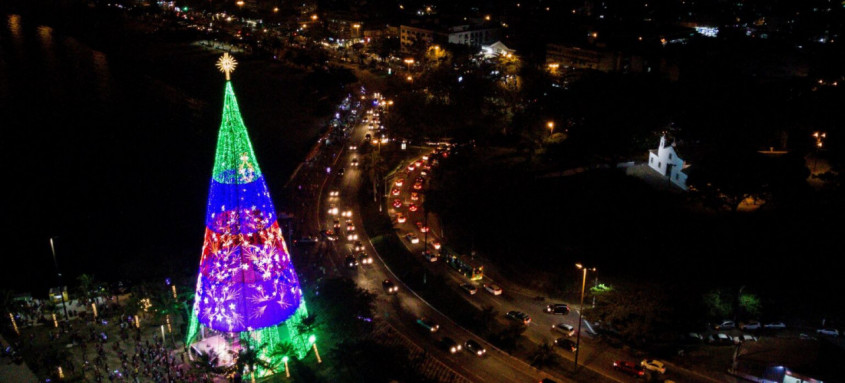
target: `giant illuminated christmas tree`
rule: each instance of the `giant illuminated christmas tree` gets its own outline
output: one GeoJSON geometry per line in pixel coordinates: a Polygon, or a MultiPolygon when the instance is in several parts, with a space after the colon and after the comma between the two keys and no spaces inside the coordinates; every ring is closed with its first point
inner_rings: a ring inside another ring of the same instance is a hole
{"type": "MultiPolygon", "coordinates": [[[[195,352],[215,352],[222,362],[229,362],[239,348],[252,347],[258,350],[259,356],[271,365],[279,365],[283,357],[303,357],[314,342],[314,336],[301,333],[299,324],[307,313],[297,276],[284,240],[264,177],[260,170],[230,82],[229,74],[237,64],[231,56],[225,54],[216,65],[226,74],[225,97],[206,214],[206,228],[194,305],[186,341],[195,352]],[[283,341],[294,347],[290,355],[279,355],[272,350],[283,341]]],[[[260,369],[258,373],[262,375],[270,374],[270,370],[260,369]]]]}

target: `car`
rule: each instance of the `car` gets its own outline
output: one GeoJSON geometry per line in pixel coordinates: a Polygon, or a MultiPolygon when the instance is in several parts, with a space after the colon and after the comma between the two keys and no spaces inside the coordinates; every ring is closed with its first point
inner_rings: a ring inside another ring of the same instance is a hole
{"type": "Polygon", "coordinates": [[[332,197],[338,197],[339,195],[339,191],[337,190],[332,190],[329,192],[329,196],[332,197]]]}
{"type": "Polygon", "coordinates": [[[347,233],[347,240],[350,241],[357,241],[358,239],[358,234],[356,233],[347,233]]]}
{"type": "Polygon", "coordinates": [[[699,333],[694,332],[690,332],[685,336],[684,340],[685,340],[691,343],[698,343],[703,342],[705,338],[699,333]]]}
{"type": "Polygon", "coordinates": [[[822,329],[817,329],[816,332],[817,334],[830,336],[837,337],[840,335],[839,330],[835,329],[831,329],[821,328],[822,329]]]}
{"type": "Polygon", "coordinates": [[[408,171],[411,172],[415,170],[415,166],[412,162],[412,164],[410,164],[407,168],[408,171]]]}
{"type": "Polygon", "coordinates": [[[418,209],[417,205],[412,203],[408,205],[408,210],[412,212],[416,212],[418,209]]]}
{"type": "Polygon", "coordinates": [[[397,196],[401,194],[401,189],[397,188],[393,188],[395,189],[392,189],[391,193],[393,196],[397,196]]]}
{"type": "Polygon", "coordinates": [[[757,330],[761,328],[761,326],[760,322],[756,321],[748,321],[750,322],[741,323],[739,327],[740,329],[748,331],[753,330],[757,330]]]}
{"type": "Polygon", "coordinates": [[[721,333],[715,333],[717,334],[712,334],[707,337],[705,341],[709,344],[716,345],[726,345],[733,344],[733,338],[727,334],[721,333]]]}
{"type": "Polygon", "coordinates": [[[479,357],[485,356],[487,350],[479,343],[474,340],[470,339],[464,343],[464,349],[469,352],[473,353],[479,357]]]}
{"type": "Polygon", "coordinates": [[[633,362],[621,360],[613,361],[613,368],[627,374],[635,376],[644,376],[644,370],[642,366],[638,365],[633,362]]]}
{"type": "Polygon", "coordinates": [[[439,330],[439,324],[438,324],[434,321],[425,317],[423,317],[416,320],[416,323],[424,328],[429,330],[429,332],[435,332],[439,330]]]}
{"type": "Polygon", "coordinates": [[[569,313],[570,311],[569,307],[565,304],[550,304],[545,307],[544,311],[547,313],[554,314],[558,314],[565,315],[569,313]]]}
{"type": "Polygon", "coordinates": [[[483,288],[489,293],[496,296],[501,295],[503,291],[502,290],[499,286],[495,284],[485,283],[484,285],[483,283],[483,288]]]}
{"type": "Polygon", "coordinates": [[[321,231],[321,234],[325,236],[328,240],[332,241],[336,241],[339,237],[336,231],[330,229],[326,229],[328,230],[321,231]]]}
{"type": "Polygon", "coordinates": [[[410,243],[414,244],[419,243],[419,239],[415,234],[411,233],[407,233],[405,236],[405,237],[410,243]]]}
{"type": "Polygon", "coordinates": [[[413,201],[418,201],[419,199],[419,193],[417,192],[411,192],[410,199],[413,201]]]}
{"type": "Polygon", "coordinates": [[[422,252],[422,256],[428,261],[431,262],[435,262],[439,259],[438,255],[434,253],[427,250],[426,250],[422,252]]]}
{"type": "Polygon", "coordinates": [[[333,204],[330,204],[329,206],[328,213],[331,215],[336,215],[339,213],[339,209],[333,204]]]}
{"type": "Polygon", "coordinates": [[[359,162],[357,158],[352,158],[351,163],[351,164],[353,167],[357,167],[359,164],[359,162]]]}
{"type": "Polygon", "coordinates": [[[567,324],[563,323],[559,323],[551,326],[551,330],[554,331],[560,332],[570,337],[575,335],[576,333],[574,326],[567,324]]]}
{"type": "Polygon", "coordinates": [[[338,218],[335,218],[333,221],[333,227],[335,231],[340,230],[341,226],[340,221],[338,218]]]}
{"type": "Polygon", "coordinates": [[[396,294],[398,291],[398,286],[396,286],[394,282],[393,282],[389,279],[385,279],[382,283],[382,285],[387,294],[396,294]]]}
{"type": "Polygon", "coordinates": [[[665,365],[662,361],[654,360],[647,360],[643,359],[639,365],[648,370],[657,372],[661,374],[665,374],[666,370],[665,365]]]}
{"type": "Polygon", "coordinates": [[[356,229],[355,225],[351,222],[347,222],[346,224],[346,228],[347,232],[352,232],[356,231],[356,229]]]}
{"type": "Polygon", "coordinates": [[[425,233],[429,231],[429,227],[425,226],[424,226],[423,222],[417,220],[416,225],[420,231],[420,232],[425,233]]]}
{"type": "Polygon", "coordinates": [[[403,204],[403,203],[401,199],[395,199],[393,202],[393,207],[398,209],[399,207],[400,209],[403,204]]]}
{"type": "Polygon", "coordinates": [[[577,346],[575,342],[567,338],[557,338],[554,342],[555,346],[557,346],[574,353],[576,350],[577,352],[577,346]]]}
{"type": "Polygon", "coordinates": [[[364,247],[362,243],[359,241],[355,241],[353,248],[355,252],[359,252],[364,251],[364,247]]]}
{"type": "Polygon", "coordinates": [[[429,160],[429,156],[428,155],[424,155],[421,157],[422,161],[427,161],[429,160]]]}
{"type": "Polygon", "coordinates": [[[524,324],[527,325],[531,322],[531,319],[529,315],[523,312],[513,310],[506,313],[506,317],[524,324]]]}
{"type": "Polygon", "coordinates": [[[370,255],[365,252],[359,252],[358,257],[360,264],[371,264],[373,263],[373,259],[370,255]]]}
{"type": "Polygon", "coordinates": [[[353,150],[351,151],[357,150],[358,146],[354,144],[350,144],[352,145],[349,145],[349,150],[353,150]]]}
{"type": "Polygon", "coordinates": [[[358,266],[359,264],[358,260],[354,257],[354,256],[350,255],[345,258],[345,265],[349,268],[354,268],[358,266]]]}
{"type": "Polygon", "coordinates": [[[445,350],[449,351],[452,355],[456,353],[462,349],[462,346],[449,337],[443,337],[440,342],[440,346],[445,350]]]}
{"type": "Polygon", "coordinates": [[[736,328],[736,325],[734,321],[726,320],[725,320],[717,324],[713,327],[717,330],[727,330],[736,328]]]}
{"type": "Polygon", "coordinates": [[[413,185],[413,189],[415,190],[419,190],[422,189],[423,185],[423,184],[418,182],[413,185]]]}
{"type": "Polygon", "coordinates": [[[397,216],[397,221],[398,223],[402,223],[406,222],[406,218],[402,213],[398,213],[397,216]]]}
{"type": "Polygon", "coordinates": [[[786,327],[785,323],[781,322],[770,322],[772,323],[767,323],[763,325],[764,328],[769,329],[785,329],[786,327]]]}
{"type": "Polygon", "coordinates": [[[478,289],[474,284],[470,283],[462,283],[459,287],[471,295],[473,295],[477,293],[478,289]]]}
{"type": "Polygon", "coordinates": [[[341,216],[348,218],[351,218],[352,216],[352,210],[346,210],[341,213],[341,216]]]}
{"type": "Polygon", "coordinates": [[[441,246],[440,242],[437,242],[435,241],[431,243],[432,247],[436,250],[440,250],[441,248],[441,246]]]}
{"type": "Polygon", "coordinates": [[[395,181],[394,185],[397,187],[399,187],[403,186],[404,182],[404,178],[399,178],[395,181]]]}
{"type": "Polygon", "coordinates": [[[337,175],[342,176],[344,175],[345,171],[345,169],[341,167],[337,169],[337,175]]]}
{"type": "Polygon", "coordinates": [[[418,160],[414,162],[415,167],[419,168],[420,167],[422,166],[422,160],[418,160]]]}
{"type": "Polygon", "coordinates": [[[737,344],[751,341],[755,342],[758,341],[758,337],[747,334],[741,334],[743,335],[733,337],[732,339],[734,344],[737,344]]]}

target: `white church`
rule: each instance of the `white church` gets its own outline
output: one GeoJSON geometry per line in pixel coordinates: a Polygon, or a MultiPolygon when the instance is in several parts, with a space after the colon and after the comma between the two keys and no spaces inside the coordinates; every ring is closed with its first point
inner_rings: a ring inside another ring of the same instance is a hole
{"type": "Polygon", "coordinates": [[[658,148],[649,150],[649,159],[648,166],[665,177],[668,177],[669,181],[684,190],[689,190],[686,183],[687,175],[682,171],[691,166],[678,156],[674,143],[667,146],[665,136],[661,136],[660,143],[658,148]]]}

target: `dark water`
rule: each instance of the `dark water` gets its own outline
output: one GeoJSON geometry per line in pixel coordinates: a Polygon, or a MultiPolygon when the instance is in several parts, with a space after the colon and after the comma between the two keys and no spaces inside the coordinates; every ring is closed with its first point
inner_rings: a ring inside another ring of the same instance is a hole
{"type": "MultiPolygon", "coordinates": [[[[198,263],[204,228],[204,212],[222,105],[224,78],[213,65],[219,53],[174,40],[133,35],[108,23],[87,28],[81,37],[68,30],[59,31],[27,15],[0,14],[0,121],[3,186],[2,217],[0,285],[41,295],[55,282],[48,238],[56,235],[59,263],[68,279],[82,272],[94,273],[99,280],[138,279],[192,271],[198,263]]],[[[316,119],[303,115],[309,91],[300,76],[265,62],[243,60],[232,80],[262,168],[279,210],[287,203],[281,188],[318,134],[316,119]]]]}

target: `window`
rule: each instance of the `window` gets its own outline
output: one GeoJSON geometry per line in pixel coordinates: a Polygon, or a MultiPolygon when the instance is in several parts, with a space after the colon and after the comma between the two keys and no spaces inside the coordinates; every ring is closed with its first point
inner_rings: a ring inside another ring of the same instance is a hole
{"type": "Polygon", "coordinates": [[[652,158],[654,157],[650,158],[650,163],[654,164],[653,163],[654,158],[652,158]]]}
{"type": "Polygon", "coordinates": [[[670,161],[672,159],[672,155],[673,154],[669,153],[668,158],[670,161]]]}
{"type": "Polygon", "coordinates": [[[678,180],[679,178],[679,173],[676,173],[675,175],[675,179],[678,180]]]}
{"type": "Polygon", "coordinates": [[[660,162],[658,162],[658,168],[661,168],[662,167],[662,163],[660,162]]]}

